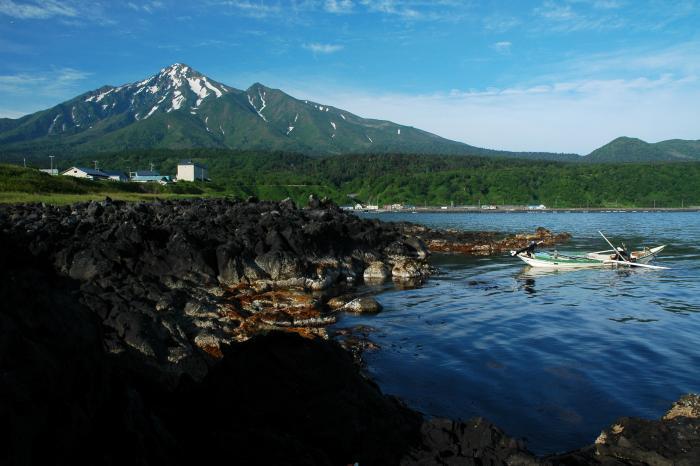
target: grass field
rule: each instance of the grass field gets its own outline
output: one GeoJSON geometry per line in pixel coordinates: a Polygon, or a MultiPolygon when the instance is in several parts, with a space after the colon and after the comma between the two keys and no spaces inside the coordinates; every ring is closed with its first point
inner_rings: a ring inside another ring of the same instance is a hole
{"type": "Polygon", "coordinates": [[[0,204],[25,203],[43,203],[57,205],[63,205],[94,200],[100,201],[108,197],[114,200],[120,200],[133,202],[144,201],[151,201],[161,199],[176,199],[224,197],[221,193],[189,194],[159,193],[160,194],[116,192],[96,192],[80,194],[52,193],[0,192],[0,204]]]}
{"type": "Polygon", "coordinates": [[[106,196],[116,200],[133,201],[150,201],[158,199],[174,199],[212,197],[224,197],[227,193],[221,190],[217,191],[202,183],[180,183],[163,186],[153,183],[126,183],[107,181],[94,181],[64,176],[51,176],[33,169],[9,165],[0,165],[0,203],[43,203],[61,205],[94,200],[104,200],[106,196]]]}

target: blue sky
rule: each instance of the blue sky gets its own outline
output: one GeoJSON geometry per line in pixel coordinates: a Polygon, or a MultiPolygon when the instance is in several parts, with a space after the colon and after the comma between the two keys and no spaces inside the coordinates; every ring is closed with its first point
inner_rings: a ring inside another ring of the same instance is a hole
{"type": "Polygon", "coordinates": [[[287,1],[249,0],[150,1],[0,0],[0,117],[16,117],[48,107],[105,84],[117,85],[142,79],[175,62],[186,63],[215,80],[242,89],[257,81],[295,96],[343,108],[361,116],[387,119],[479,146],[499,149],[587,153],[621,134],[653,142],[670,138],[700,139],[700,1],[622,0],[455,1],[451,0],[309,0],[287,1]]]}

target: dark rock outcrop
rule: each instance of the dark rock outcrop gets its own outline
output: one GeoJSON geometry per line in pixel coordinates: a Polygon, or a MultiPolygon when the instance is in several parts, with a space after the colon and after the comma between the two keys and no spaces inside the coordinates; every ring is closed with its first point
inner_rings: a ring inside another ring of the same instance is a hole
{"type": "Polygon", "coordinates": [[[687,466],[700,464],[700,396],[692,394],[683,396],[660,420],[650,420],[626,417],[621,418],[608,428],[603,430],[593,445],[565,454],[551,456],[543,459],[551,464],[574,465],[652,465],[656,466],[687,465],[687,466]]]}
{"type": "MultiPolygon", "coordinates": [[[[65,207],[15,206],[0,208],[0,303],[0,419],[4,420],[0,440],[0,464],[184,464],[232,462],[239,464],[572,464],[636,465],[640,464],[700,464],[700,397],[683,397],[659,422],[624,417],[602,433],[593,445],[565,454],[536,459],[521,443],[481,418],[462,422],[437,419],[426,420],[391,397],[383,396],[375,384],[362,376],[352,356],[336,342],[302,336],[323,335],[323,326],[334,320],[334,310],[348,306],[362,310],[378,311],[377,301],[348,292],[369,266],[416,278],[428,274],[423,243],[395,226],[348,216],[324,200],[310,199],[311,209],[299,210],[291,202],[261,203],[252,198],[248,202],[200,201],[130,204],[109,201],[65,207]],[[342,296],[332,299],[322,293],[336,286],[342,296]]],[[[360,339],[367,349],[373,348],[364,329],[360,339]]],[[[359,338],[350,331],[344,340],[359,338]]]]}
{"type": "Polygon", "coordinates": [[[298,209],[291,201],[273,202],[217,200],[204,200],[126,204],[109,200],[62,207],[34,205],[1,206],[0,227],[11,243],[26,248],[32,255],[51,264],[58,275],[78,281],[80,302],[102,319],[107,347],[114,354],[133,350],[174,380],[183,372],[200,379],[229,343],[246,340],[258,332],[280,329],[307,335],[324,335],[321,327],[336,320],[323,305],[334,289],[350,289],[361,280],[368,265],[379,262],[385,270],[408,260],[420,267],[422,280],[432,271],[426,261],[427,251],[420,241],[402,234],[394,226],[374,220],[364,220],[344,212],[330,202],[311,197],[308,209],[298,209]],[[325,297],[315,298],[313,293],[325,293],[325,297]]]}
{"type": "Polygon", "coordinates": [[[396,223],[398,230],[414,239],[411,241],[420,241],[424,243],[429,251],[475,255],[483,255],[498,254],[525,246],[531,241],[538,241],[543,246],[549,246],[568,241],[572,236],[567,233],[555,234],[543,227],[537,228],[534,234],[523,234],[505,235],[494,232],[487,232],[467,231],[452,229],[434,229],[421,225],[409,223],[396,223]]]}
{"type": "Polygon", "coordinates": [[[82,286],[78,280],[56,274],[52,264],[43,258],[33,256],[22,244],[10,243],[6,232],[0,232],[0,244],[14,246],[0,248],[0,261],[3,265],[0,295],[0,414],[3,424],[0,440],[0,465],[52,464],[57,465],[104,464],[176,465],[229,462],[240,464],[397,464],[405,452],[419,441],[421,417],[390,397],[383,396],[376,386],[361,375],[350,354],[333,342],[275,332],[223,349],[222,357],[197,381],[185,374],[175,383],[164,383],[157,366],[142,370],[148,359],[140,350],[128,347],[117,353],[106,350],[100,316],[81,303],[82,286]]]}
{"type": "Polygon", "coordinates": [[[527,450],[523,441],[510,438],[499,428],[481,418],[475,418],[465,422],[461,422],[437,418],[423,423],[421,430],[421,446],[414,449],[403,458],[401,462],[402,466],[415,465],[516,465],[528,466],[541,464],[537,458],[527,450]]]}

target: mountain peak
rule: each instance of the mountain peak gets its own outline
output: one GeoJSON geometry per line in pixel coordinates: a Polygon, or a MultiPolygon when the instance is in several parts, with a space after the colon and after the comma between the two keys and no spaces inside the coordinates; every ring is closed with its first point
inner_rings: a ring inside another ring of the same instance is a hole
{"type": "Polygon", "coordinates": [[[173,64],[161,69],[158,76],[167,76],[165,75],[174,76],[203,76],[202,74],[195,70],[187,64],[179,63],[175,63],[173,64]]]}
{"type": "Polygon", "coordinates": [[[255,82],[246,90],[249,91],[254,91],[258,90],[267,91],[272,89],[268,87],[259,82],[255,82]]]}

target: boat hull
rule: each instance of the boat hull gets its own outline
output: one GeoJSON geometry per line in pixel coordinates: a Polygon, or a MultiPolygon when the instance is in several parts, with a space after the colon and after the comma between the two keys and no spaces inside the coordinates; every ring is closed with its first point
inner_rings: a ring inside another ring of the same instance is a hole
{"type": "Polygon", "coordinates": [[[610,265],[602,261],[584,258],[578,259],[555,258],[554,256],[549,256],[545,257],[536,255],[532,256],[528,256],[525,254],[520,254],[517,256],[527,264],[533,267],[556,269],[571,269],[592,268],[609,267],[610,265]]]}
{"type": "MultiPolygon", "coordinates": [[[[653,260],[667,245],[662,245],[654,248],[647,248],[641,251],[632,251],[632,257],[634,258],[634,262],[645,264],[653,260]]],[[[609,260],[613,260],[616,256],[614,250],[608,250],[585,254],[587,258],[604,261],[609,260]]]]}
{"type": "MultiPolygon", "coordinates": [[[[545,253],[537,253],[529,255],[525,252],[516,255],[527,264],[533,267],[555,269],[573,269],[590,268],[613,267],[626,264],[619,261],[615,261],[615,252],[612,250],[589,253],[584,256],[579,256],[553,255],[545,253]]],[[[634,259],[634,263],[641,264],[646,264],[655,258],[665,247],[664,245],[652,248],[648,248],[642,251],[633,251],[632,255],[634,259]]]]}

